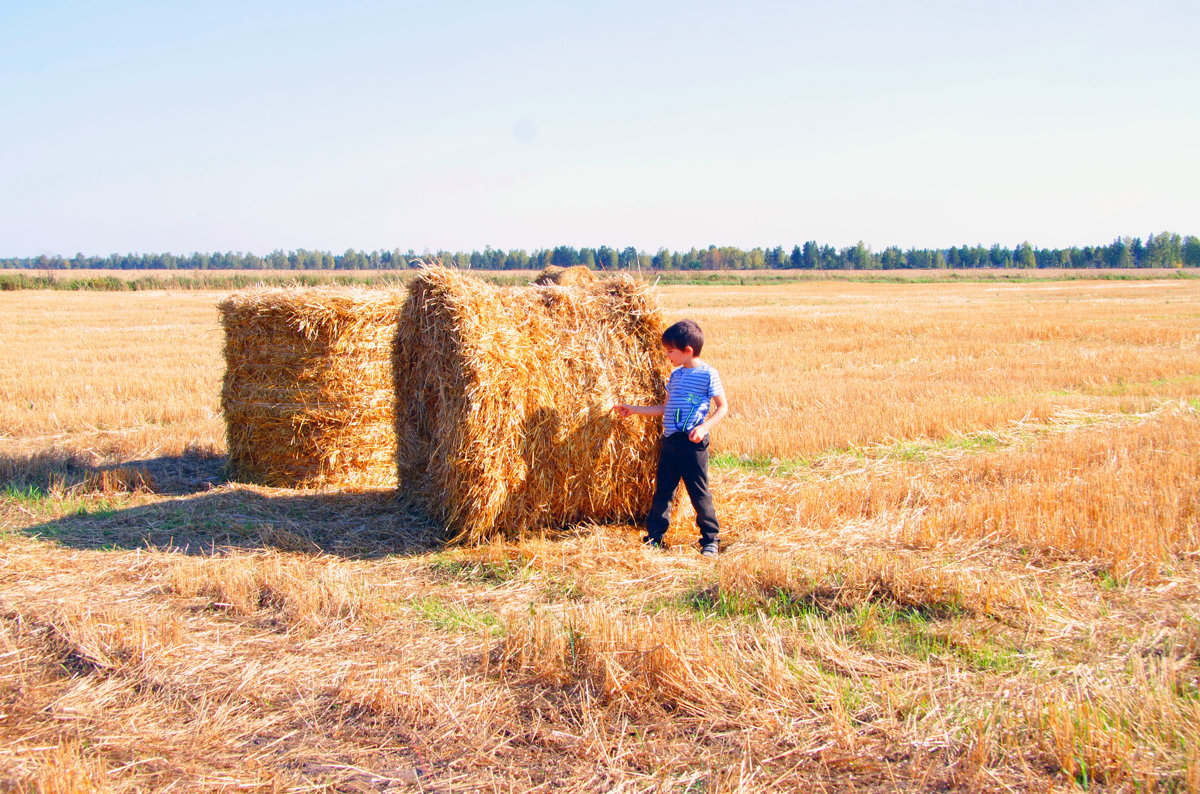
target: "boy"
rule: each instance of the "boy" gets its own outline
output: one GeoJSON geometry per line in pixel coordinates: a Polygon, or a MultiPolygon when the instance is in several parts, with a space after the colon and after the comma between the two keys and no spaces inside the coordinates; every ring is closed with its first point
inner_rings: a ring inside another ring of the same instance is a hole
{"type": "Polygon", "coordinates": [[[703,334],[698,324],[691,320],[683,320],[667,328],[661,337],[664,353],[674,368],[668,380],[666,404],[649,406],[617,405],[613,410],[623,418],[632,414],[663,417],[663,436],[656,474],[656,487],[650,512],[646,520],[647,544],[660,548],[669,522],[670,500],[680,479],[682,479],[696,513],[697,524],[701,533],[701,553],[705,556],[717,556],[719,527],[708,486],[707,472],[709,432],[727,413],[728,406],[718,372],[698,358],[703,346],[703,334]]]}

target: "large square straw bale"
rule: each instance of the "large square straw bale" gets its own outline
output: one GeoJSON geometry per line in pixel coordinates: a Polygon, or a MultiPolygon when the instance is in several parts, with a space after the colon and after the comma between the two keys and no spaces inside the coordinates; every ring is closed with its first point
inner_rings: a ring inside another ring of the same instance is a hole
{"type": "Polygon", "coordinates": [[[230,474],[236,479],[277,487],[395,487],[395,439],[392,346],[404,293],[400,290],[324,287],[255,290],[234,294],[218,305],[224,330],[226,369],[221,399],[226,420],[230,474]]]}
{"type": "Polygon", "coordinates": [[[495,287],[449,269],[429,268],[412,281],[398,327],[395,365],[399,487],[429,513],[444,522],[457,542],[478,542],[496,534],[508,536],[584,521],[634,520],[646,515],[652,496],[660,426],[654,421],[615,418],[611,410],[616,403],[662,404],[669,369],[661,350],[662,316],[651,289],[624,276],[585,286],[495,287]]]}

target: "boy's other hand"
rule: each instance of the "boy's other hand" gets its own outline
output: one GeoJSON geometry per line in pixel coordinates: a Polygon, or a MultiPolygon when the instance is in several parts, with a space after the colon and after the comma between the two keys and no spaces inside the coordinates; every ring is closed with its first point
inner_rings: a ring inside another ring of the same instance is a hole
{"type": "Polygon", "coordinates": [[[619,404],[614,406],[614,412],[619,416],[623,418],[630,416],[633,412],[632,407],[625,404],[619,404]]]}
{"type": "Polygon", "coordinates": [[[688,438],[694,443],[700,443],[708,434],[707,428],[702,424],[692,429],[689,433],[688,438]]]}

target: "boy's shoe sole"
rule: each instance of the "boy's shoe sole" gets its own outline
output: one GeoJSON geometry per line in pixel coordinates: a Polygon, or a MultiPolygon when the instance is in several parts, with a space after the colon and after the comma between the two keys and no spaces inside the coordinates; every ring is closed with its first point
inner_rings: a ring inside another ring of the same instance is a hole
{"type": "Polygon", "coordinates": [[[714,557],[718,555],[718,548],[716,544],[709,544],[701,547],[701,555],[707,557],[714,557]]]}

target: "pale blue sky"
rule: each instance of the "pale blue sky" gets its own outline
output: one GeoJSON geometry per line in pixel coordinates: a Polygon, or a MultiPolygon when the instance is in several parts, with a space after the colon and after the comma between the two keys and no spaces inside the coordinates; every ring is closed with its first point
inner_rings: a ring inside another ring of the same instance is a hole
{"type": "Polygon", "coordinates": [[[546,2],[34,2],[3,0],[0,14],[0,256],[293,249],[449,248],[633,245],[646,250],[710,245],[789,246],[809,239],[840,246],[863,240],[874,248],[1030,242],[1039,246],[1107,243],[1117,236],[1200,232],[1200,4],[1193,2],[546,2]]]}

